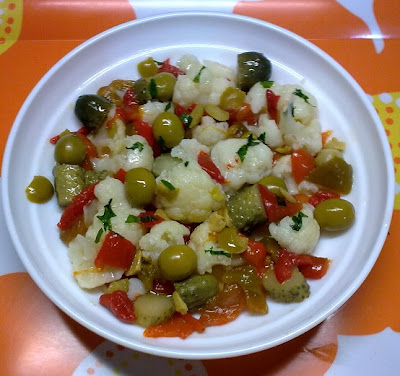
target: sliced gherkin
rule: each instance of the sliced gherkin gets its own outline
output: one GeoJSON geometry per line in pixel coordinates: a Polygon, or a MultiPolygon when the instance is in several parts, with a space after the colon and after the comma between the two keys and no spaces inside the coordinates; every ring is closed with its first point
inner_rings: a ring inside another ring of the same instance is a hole
{"type": "Polygon", "coordinates": [[[56,165],[53,170],[54,182],[55,190],[57,198],[58,204],[61,206],[67,206],[71,204],[72,198],[81,192],[85,187],[85,170],[81,167],[77,165],[62,164],[60,165],[56,165]]]}

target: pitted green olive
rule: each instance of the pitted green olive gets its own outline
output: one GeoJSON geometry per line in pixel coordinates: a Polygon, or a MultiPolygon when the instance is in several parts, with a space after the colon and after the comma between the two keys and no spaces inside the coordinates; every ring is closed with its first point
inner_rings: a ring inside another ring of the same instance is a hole
{"type": "Polygon", "coordinates": [[[158,71],[158,67],[156,63],[151,56],[148,58],[140,62],[137,67],[138,69],[139,74],[143,77],[147,78],[156,75],[158,71]]]}
{"type": "Polygon", "coordinates": [[[156,186],[156,182],[153,174],[148,170],[144,168],[135,168],[128,171],[125,178],[125,190],[127,198],[130,203],[133,207],[142,207],[147,205],[151,203],[155,192],[156,186]]]}
{"type": "Polygon", "coordinates": [[[218,246],[222,248],[228,252],[233,254],[240,253],[244,252],[246,250],[248,242],[248,237],[240,236],[237,230],[233,228],[225,227],[218,235],[218,246]]]}
{"type": "Polygon", "coordinates": [[[263,177],[258,184],[260,184],[268,188],[268,190],[269,190],[275,194],[280,195],[281,195],[280,187],[281,188],[287,191],[287,187],[285,182],[282,178],[271,175],[263,177]]]}
{"type": "Polygon", "coordinates": [[[160,255],[158,259],[158,265],[161,273],[164,278],[171,281],[179,281],[184,279],[190,276],[194,271],[196,267],[197,263],[197,258],[196,254],[189,246],[185,245],[172,245],[163,250],[160,255]]]}
{"type": "Polygon", "coordinates": [[[107,117],[108,113],[113,105],[112,102],[105,98],[98,95],[87,94],[89,95],[83,95],[78,98],[75,105],[75,113],[77,117],[84,125],[87,128],[91,131],[97,131],[105,121],[107,117]]]}
{"type": "Polygon", "coordinates": [[[184,136],[184,129],[181,121],[178,116],[172,113],[168,112],[163,112],[158,115],[154,121],[152,128],[155,139],[160,143],[160,137],[166,147],[171,148],[179,144],[184,136]]]}
{"type": "Polygon", "coordinates": [[[330,231],[341,231],[346,229],[350,227],[354,221],[355,213],[353,205],[348,201],[343,199],[334,198],[323,201],[316,206],[314,212],[314,217],[317,221],[320,227],[325,230],[330,231]]]}
{"type": "Polygon", "coordinates": [[[70,164],[77,165],[81,164],[84,160],[86,156],[86,145],[82,139],[78,136],[73,134],[68,134],[61,137],[57,142],[55,148],[55,160],[60,164],[70,164]]]}
{"type": "Polygon", "coordinates": [[[155,96],[159,101],[164,102],[168,101],[172,99],[174,89],[176,81],[176,78],[170,73],[164,72],[162,72],[155,75],[154,78],[156,89],[156,94],[155,96]]]}

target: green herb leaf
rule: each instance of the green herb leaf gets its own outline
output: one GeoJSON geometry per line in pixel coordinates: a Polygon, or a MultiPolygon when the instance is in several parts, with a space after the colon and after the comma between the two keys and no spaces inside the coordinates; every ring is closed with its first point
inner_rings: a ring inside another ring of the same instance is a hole
{"type": "Polygon", "coordinates": [[[304,99],[305,102],[310,105],[314,107],[316,107],[311,104],[310,102],[309,104],[309,97],[303,93],[300,89],[296,89],[293,93],[295,95],[303,99],[304,99]]]}
{"type": "Polygon", "coordinates": [[[130,147],[126,147],[126,149],[130,149],[133,150],[138,149],[140,153],[143,150],[144,146],[141,142],[136,142],[130,147]]]}
{"type": "Polygon", "coordinates": [[[293,216],[292,219],[294,223],[295,224],[289,226],[295,231],[299,231],[301,229],[302,225],[302,218],[304,217],[308,217],[308,216],[304,214],[304,213],[300,211],[297,216],[293,216]]]}
{"type": "Polygon", "coordinates": [[[157,61],[153,59],[156,64],[161,66],[163,63],[164,62],[157,61]]]}
{"type": "Polygon", "coordinates": [[[202,67],[195,77],[194,76],[193,82],[198,83],[200,82],[200,78],[202,71],[207,67],[203,66],[202,67]]]}
{"type": "Polygon", "coordinates": [[[190,126],[191,121],[192,123],[192,118],[189,114],[185,113],[183,113],[180,117],[180,119],[184,125],[185,128],[190,126]]]}
{"type": "Polygon", "coordinates": [[[111,219],[111,218],[116,217],[116,215],[113,211],[111,207],[111,205],[112,199],[110,199],[107,205],[104,206],[104,214],[101,216],[97,216],[98,219],[103,223],[104,231],[110,230],[111,231],[112,230],[111,219]]]}
{"type": "Polygon", "coordinates": [[[295,108],[292,104],[291,109],[291,114],[294,119],[295,113],[294,115],[295,108]]]}
{"type": "Polygon", "coordinates": [[[95,241],[96,244],[99,243],[100,240],[103,233],[103,228],[100,228],[96,236],[95,241]]]}
{"type": "Polygon", "coordinates": [[[171,101],[169,101],[164,110],[165,112],[169,110],[170,109],[172,104],[171,101]]]}
{"type": "Polygon", "coordinates": [[[261,142],[255,141],[253,140],[253,136],[254,135],[250,134],[245,145],[242,145],[237,152],[238,155],[241,161],[242,162],[243,162],[247,153],[249,147],[258,145],[261,142]]]}
{"type": "Polygon", "coordinates": [[[262,81],[260,82],[263,87],[266,88],[271,88],[274,83],[274,81],[262,81]]]}
{"type": "Polygon", "coordinates": [[[168,189],[172,191],[173,190],[175,190],[175,188],[171,183],[167,181],[162,179],[161,181],[168,189]]]}
{"type": "Polygon", "coordinates": [[[137,216],[130,214],[129,214],[125,222],[126,223],[140,223],[140,218],[137,216]]]}
{"type": "Polygon", "coordinates": [[[151,80],[150,78],[150,94],[152,98],[155,98],[157,95],[157,86],[155,81],[156,80],[152,78],[151,80]]]}
{"type": "Polygon", "coordinates": [[[189,165],[189,161],[185,161],[184,164],[185,168],[186,167],[189,165]]]}
{"type": "Polygon", "coordinates": [[[149,215],[144,215],[139,218],[141,224],[142,223],[147,223],[155,221],[158,221],[156,220],[160,219],[155,216],[148,214],[149,215]]]}
{"type": "Polygon", "coordinates": [[[165,143],[164,139],[160,136],[158,139],[158,142],[160,146],[161,150],[161,152],[165,153],[166,151],[167,153],[168,149],[165,145],[165,143]]]}
{"type": "Polygon", "coordinates": [[[221,250],[214,250],[212,245],[210,249],[207,249],[203,251],[206,253],[210,253],[211,255],[218,256],[220,255],[230,258],[233,256],[229,253],[221,250]]]}
{"type": "Polygon", "coordinates": [[[263,143],[265,144],[266,142],[266,135],[264,131],[258,138],[258,140],[259,140],[263,143]]]}

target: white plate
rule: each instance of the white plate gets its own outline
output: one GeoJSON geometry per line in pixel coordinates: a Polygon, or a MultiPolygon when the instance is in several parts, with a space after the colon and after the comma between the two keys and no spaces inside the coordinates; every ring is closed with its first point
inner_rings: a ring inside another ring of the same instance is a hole
{"type": "Polygon", "coordinates": [[[389,146],[382,126],[366,95],[352,78],[331,58],[312,44],[288,31],[264,22],[239,16],[210,13],[179,13],[164,15],[123,24],[94,37],[71,52],[53,67],[36,86],[22,107],[13,127],[5,151],[3,169],[3,202],[9,230],[20,257],[34,280],[49,298],[68,315],[98,334],[120,344],[140,351],[169,357],[205,359],[236,356],[263,350],[294,338],[315,326],[336,310],[351,296],[364,280],[377,259],[387,233],[393,208],[394,190],[393,168],[389,146]],[[273,79],[281,83],[300,83],[318,99],[322,129],[333,129],[335,136],[347,142],[346,158],[354,167],[354,187],[348,198],[355,206],[357,218],[353,227],[343,234],[335,236],[322,235],[315,254],[333,259],[328,274],[322,280],[310,282],[312,293],[310,298],[300,304],[278,304],[269,302],[270,314],[262,316],[242,315],[234,322],[224,326],[208,328],[204,334],[194,334],[185,340],[177,339],[149,339],[142,336],[142,329],[134,325],[122,324],[98,303],[98,294],[81,290],[73,279],[65,245],[60,240],[56,225],[61,213],[54,199],[46,205],[31,204],[25,197],[24,190],[34,175],[51,176],[53,164],[53,147],[47,140],[66,128],[77,129],[79,125],[73,114],[73,105],[78,96],[85,93],[95,93],[99,87],[117,78],[129,79],[137,77],[136,64],[150,55],[161,61],[169,56],[173,62],[183,54],[192,53],[203,59],[211,59],[236,67],[236,54],[245,51],[258,51],[264,53],[273,63],[273,79]]]}

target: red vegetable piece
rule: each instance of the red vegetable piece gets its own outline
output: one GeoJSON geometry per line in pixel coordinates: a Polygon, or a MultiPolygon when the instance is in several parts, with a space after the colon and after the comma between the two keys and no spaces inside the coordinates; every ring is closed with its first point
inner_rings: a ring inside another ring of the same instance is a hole
{"type": "Polygon", "coordinates": [[[86,153],[88,157],[93,158],[97,158],[98,156],[97,150],[95,146],[85,135],[81,133],[77,133],[77,136],[85,143],[86,147],[86,153]]]}
{"type": "Polygon", "coordinates": [[[119,290],[117,290],[110,293],[104,294],[100,296],[99,300],[100,304],[104,306],[110,310],[116,317],[122,321],[127,322],[132,322],[136,320],[134,313],[133,302],[129,298],[126,292],[119,290]]]}
{"type": "Polygon", "coordinates": [[[303,206],[299,203],[293,203],[288,201],[284,198],[284,205],[280,205],[275,194],[270,191],[263,185],[259,184],[258,186],[260,194],[260,196],[267,214],[269,222],[276,222],[287,216],[292,216],[296,214],[303,206]]]}
{"type": "Polygon", "coordinates": [[[250,264],[255,267],[259,275],[265,273],[265,263],[267,252],[267,250],[264,244],[258,241],[253,240],[249,238],[247,248],[242,254],[243,258],[250,264]]]}
{"type": "Polygon", "coordinates": [[[152,128],[148,123],[141,120],[137,120],[135,121],[134,121],[133,125],[136,130],[137,134],[145,138],[147,142],[151,147],[154,145],[155,141],[152,128]]]}
{"type": "Polygon", "coordinates": [[[328,199],[333,198],[340,198],[340,195],[336,193],[324,191],[319,191],[311,196],[309,200],[309,203],[315,207],[320,203],[328,199]]]}
{"type": "Polygon", "coordinates": [[[279,122],[277,105],[280,98],[280,96],[274,95],[276,94],[272,91],[273,90],[267,89],[266,93],[267,107],[268,113],[271,119],[273,119],[276,123],[277,125],[279,122]]]}
{"type": "Polygon", "coordinates": [[[153,282],[153,286],[152,291],[158,293],[158,294],[162,294],[171,295],[175,290],[173,283],[171,281],[159,279],[154,279],[153,282]]]}
{"type": "Polygon", "coordinates": [[[175,66],[170,64],[170,58],[167,58],[158,69],[158,72],[165,72],[173,74],[176,78],[179,75],[183,75],[186,73],[183,71],[175,66]]]}
{"type": "Polygon", "coordinates": [[[209,174],[209,176],[217,182],[222,184],[226,184],[227,182],[216,165],[214,163],[208,154],[203,151],[200,151],[198,155],[198,162],[202,169],[209,174]]]}
{"type": "Polygon", "coordinates": [[[65,230],[72,226],[72,225],[79,216],[83,214],[83,208],[93,200],[96,198],[94,193],[95,187],[97,183],[95,183],[86,188],[80,193],[72,199],[72,203],[64,211],[57,226],[58,226],[60,230],[65,230]]]}
{"type": "Polygon", "coordinates": [[[229,121],[228,121],[230,125],[231,125],[236,122],[242,123],[246,122],[250,125],[254,125],[256,122],[256,117],[254,113],[252,111],[250,104],[246,103],[244,103],[240,108],[228,111],[230,115],[229,121]]]}
{"type": "Polygon", "coordinates": [[[299,149],[294,151],[291,155],[291,160],[292,172],[295,180],[297,184],[301,183],[304,179],[315,167],[315,161],[313,156],[304,149],[299,149]]]}
{"type": "Polygon", "coordinates": [[[287,252],[287,251],[283,249],[279,251],[279,256],[275,264],[274,269],[275,275],[279,283],[282,283],[287,280],[291,278],[293,268],[296,266],[295,258],[294,258],[292,253],[287,252]]]}
{"type": "Polygon", "coordinates": [[[106,236],[104,242],[101,247],[95,259],[94,264],[96,267],[101,269],[107,266],[118,268],[125,270],[129,269],[136,251],[136,247],[128,240],[124,238],[118,234],[113,232],[109,232],[106,236]]]}
{"type": "Polygon", "coordinates": [[[123,169],[121,168],[115,173],[114,178],[119,180],[123,183],[125,183],[125,180],[127,172],[123,169]]]}
{"type": "Polygon", "coordinates": [[[129,88],[125,93],[123,99],[122,110],[123,108],[123,117],[125,121],[133,121],[139,119],[140,119],[139,108],[139,106],[137,98],[133,88],[129,88]]]}
{"type": "Polygon", "coordinates": [[[151,228],[165,220],[163,218],[158,215],[156,215],[154,211],[147,211],[139,214],[138,216],[140,220],[140,224],[146,228],[151,228]]]}

